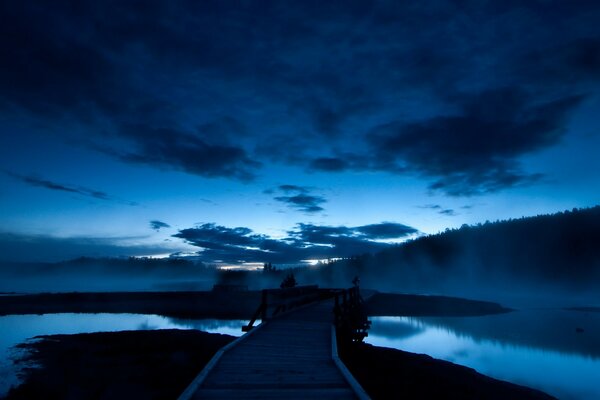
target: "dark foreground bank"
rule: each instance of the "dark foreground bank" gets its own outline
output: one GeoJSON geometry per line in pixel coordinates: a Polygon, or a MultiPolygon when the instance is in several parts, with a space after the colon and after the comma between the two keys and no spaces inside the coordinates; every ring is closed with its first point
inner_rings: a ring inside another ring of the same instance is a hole
{"type": "Polygon", "coordinates": [[[503,400],[512,399],[548,400],[555,398],[540,391],[491,378],[477,372],[473,369],[430,357],[426,355],[410,353],[394,349],[379,347],[361,343],[357,345],[340,349],[342,359],[353,375],[372,399],[391,399],[395,398],[422,399],[503,400]]]}
{"type": "MultiPolygon", "coordinates": [[[[48,399],[176,399],[210,359],[217,350],[234,339],[233,337],[196,331],[173,330],[131,331],[87,334],[43,336],[41,341],[19,345],[30,353],[22,362],[34,362],[42,367],[24,370],[24,383],[9,393],[8,400],[41,398],[48,399]]],[[[344,361],[365,390],[375,399],[406,398],[472,399],[550,399],[553,398],[537,391],[484,376],[471,369],[421,355],[367,345],[361,345],[353,350],[341,349],[344,361]]]]}
{"type": "Polygon", "coordinates": [[[129,331],[83,334],[42,336],[40,341],[24,343],[18,346],[29,351],[21,363],[35,363],[42,368],[25,368],[24,373],[24,383],[9,392],[7,399],[176,399],[220,348],[235,339],[231,336],[188,330],[158,330],[154,331],[129,331]]]}

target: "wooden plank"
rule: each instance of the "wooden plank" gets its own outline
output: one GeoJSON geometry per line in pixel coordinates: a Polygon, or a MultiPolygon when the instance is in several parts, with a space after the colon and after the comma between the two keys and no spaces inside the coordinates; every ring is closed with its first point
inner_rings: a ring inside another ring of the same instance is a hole
{"type": "Polygon", "coordinates": [[[306,400],[306,399],[341,400],[345,400],[352,397],[353,393],[349,388],[329,389],[312,389],[293,388],[289,389],[259,389],[239,391],[240,390],[223,390],[207,389],[203,390],[202,395],[194,398],[197,399],[246,399],[250,400],[267,399],[306,400]]]}

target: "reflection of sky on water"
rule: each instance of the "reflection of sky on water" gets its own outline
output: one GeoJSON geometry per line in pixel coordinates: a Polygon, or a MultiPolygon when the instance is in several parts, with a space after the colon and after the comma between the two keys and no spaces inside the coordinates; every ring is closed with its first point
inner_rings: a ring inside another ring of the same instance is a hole
{"type": "Polygon", "coordinates": [[[171,318],[155,315],[133,314],[112,314],[108,313],[88,314],[61,313],[61,314],[27,315],[16,315],[0,316],[0,396],[4,395],[11,386],[18,382],[12,359],[19,352],[12,347],[28,339],[39,335],[68,334],[111,331],[134,330],[179,329],[195,329],[213,333],[218,333],[236,336],[242,335],[241,327],[249,321],[239,320],[187,320],[171,318]]]}
{"type": "MultiPolygon", "coordinates": [[[[493,331],[493,324],[489,324],[490,316],[481,321],[490,329],[487,333],[482,328],[469,330],[464,326],[476,326],[478,317],[446,318],[372,317],[372,327],[366,340],[373,345],[396,348],[415,353],[422,353],[476,369],[479,372],[500,379],[536,388],[563,399],[585,399],[600,398],[600,359],[592,353],[584,354],[564,351],[564,348],[553,349],[546,347],[550,340],[540,340],[545,344],[544,348],[528,345],[506,339],[503,335],[493,331]],[[453,321],[449,324],[444,323],[448,320],[453,321]]],[[[599,341],[600,337],[587,331],[577,336],[590,335],[586,340],[599,341]]],[[[514,326],[513,331],[531,332],[524,326],[514,326]]],[[[506,328],[509,318],[506,314],[502,318],[504,322],[497,324],[506,328]]],[[[515,321],[522,323],[522,315],[515,314],[515,321]]],[[[537,325],[536,319],[529,319],[529,324],[537,325]]],[[[556,337],[556,332],[547,332],[549,337],[556,337]]],[[[543,334],[544,330],[539,328],[538,333],[543,334]]],[[[549,331],[553,327],[544,327],[549,331]]]]}

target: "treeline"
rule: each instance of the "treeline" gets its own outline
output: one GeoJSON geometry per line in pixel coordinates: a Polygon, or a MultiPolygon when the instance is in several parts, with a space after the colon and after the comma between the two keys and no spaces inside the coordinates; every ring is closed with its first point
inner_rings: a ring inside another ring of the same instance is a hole
{"type": "Polygon", "coordinates": [[[422,237],[377,253],[337,262],[335,268],[360,274],[364,284],[375,288],[443,292],[449,289],[455,293],[462,288],[486,290],[490,288],[500,288],[507,291],[525,288],[535,289],[539,287],[588,290],[600,287],[600,205],[592,208],[571,210],[551,215],[543,215],[471,226],[465,225],[458,229],[449,229],[442,233],[422,237]]]}

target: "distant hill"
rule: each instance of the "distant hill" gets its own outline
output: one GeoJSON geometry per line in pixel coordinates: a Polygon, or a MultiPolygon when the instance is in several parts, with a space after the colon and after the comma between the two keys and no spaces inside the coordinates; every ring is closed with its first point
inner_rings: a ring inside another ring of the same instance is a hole
{"type": "Polygon", "coordinates": [[[463,289],[468,292],[498,289],[504,292],[551,289],[589,291],[600,288],[600,205],[592,208],[571,210],[550,215],[545,215],[467,226],[420,238],[382,251],[374,255],[365,255],[342,263],[359,273],[365,286],[386,289],[460,293],[463,289]]]}

